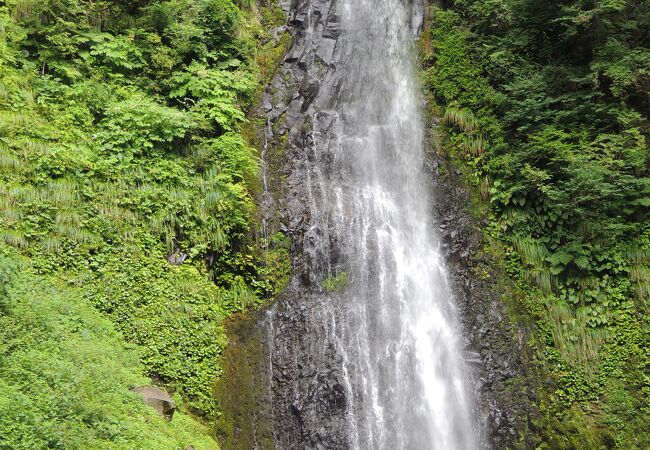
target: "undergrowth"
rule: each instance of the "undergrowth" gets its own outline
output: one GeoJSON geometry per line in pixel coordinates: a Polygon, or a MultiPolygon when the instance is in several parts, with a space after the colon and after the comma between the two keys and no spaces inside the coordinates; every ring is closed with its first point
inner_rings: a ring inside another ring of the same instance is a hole
{"type": "Polygon", "coordinates": [[[37,275],[28,262],[3,246],[0,250],[0,278],[2,282],[0,299],[0,449],[76,449],[99,448],[130,449],[165,449],[184,448],[191,445],[198,449],[217,449],[216,444],[204,427],[195,421],[182,409],[175,414],[173,421],[167,422],[146,406],[130,388],[148,383],[136,346],[126,344],[111,322],[105,318],[87,301],[83,300],[79,289],[62,285],[58,279],[37,275]]]}
{"type": "Polygon", "coordinates": [[[425,89],[431,105],[443,119],[443,145],[478,199],[477,207],[490,223],[484,231],[487,243],[485,251],[493,256],[521,295],[506,301],[519,303],[516,309],[535,326],[541,363],[540,375],[550,374],[540,406],[543,422],[532,424],[527,432],[539,448],[650,448],[650,377],[650,325],[648,321],[650,233],[648,210],[648,111],[644,102],[642,60],[649,50],[633,38],[635,31],[650,19],[646,10],[627,2],[608,10],[599,2],[587,15],[578,1],[559,9],[527,1],[480,2],[467,0],[445,10],[435,8],[430,12],[431,27],[420,42],[425,89]],[[598,34],[618,27],[627,24],[617,35],[619,50],[608,52],[614,41],[598,34]],[[571,28],[572,14],[588,19],[581,28],[571,28]],[[591,34],[590,50],[581,47],[582,33],[591,34]],[[598,19],[603,27],[594,28],[598,19]]]}
{"type": "MultiPolygon", "coordinates": [[[[183,413],[165,428],[126,393],[127,385],[147,382],[143,375],[166,387],[191,416],[210,424],[220,415],[211,389],[221,372],[218,358],[226,344],[222,321],[234,312],[260,305],[286,284],[288,255],[282,235],[267,242],[255,242],[252,231],[255,227],[259,157],[242,132],[248,108],[273,71],[277,50],[287,43],[269,33],[284,16],[274,2],[215,0],[92,1],[10,0],[0,5],[0,241],[26,257],[30,275],[21,278],[21,300],[6,319],[41,323],[34,314],[19,316],[31,308],[41,308],[51,322],[68,321],[66,308],[83,310],[75,318],[81,331],[99,321],[109,339],[102,348],[102,334],[85,343],[53,335],[43,351],[36,336],[20,342],[30,355],[41,352],[29,387],[15,375],[3,379],[0,400],[5,407],[15,406],[12,415],[2,415],[4,429],[22,429],[12,439],[34,440],[34,447],[175,448],[175,437],[208,432],[183,413]],[[44,410],[46,401],[68,403],[82,413],[53,413],[52,437],[44,410]],[[63,377],[49,386],[41,377],[57,375],[42,364],[56,354],[63,377]],[[111,347],[119,349],[127,341],[129,361],[105,357],[111,347]],[[96,377],[98,385],[74,397],[74,386],[96,377]],[[105,442],[92,433],[93,428],[107,426],[105,442]],[[104,410],[119,406],[116,425],[104,410]],[[78,366],[90,373],[76,377],[69,368],[78,366]],[[105,352],[92,359],[92,345],[105,352]],[[141,444],[146,435],[154,447],[141,444]]],[[[21,370],[19,347],[2,344],[9,370],[21,370]]],[[[31,446],[10,440],[9,447],[31,446]]],[[[9,260],[20,259],[9,251],[9,260]]]]}

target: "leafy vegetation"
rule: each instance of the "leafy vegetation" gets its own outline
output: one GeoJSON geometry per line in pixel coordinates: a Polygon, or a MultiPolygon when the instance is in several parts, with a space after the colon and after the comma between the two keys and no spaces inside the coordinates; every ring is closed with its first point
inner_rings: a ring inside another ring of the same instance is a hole
{"type": "Polygon", "coordinates": [[[431,32],[422,42],[425,82],[432,101],[441,107],[446,131],[446,147],[459,162],[467,178],[489,206],[490,225],[485,234],[504,245],[507,271],[527,293],[522,305],[535,320],[545,348],[543,356],[558,388],[549,394],[546,414],[566,429],[542,432],[541,448],[647,448],[650,444],[648,416],[650,409],[650,324],[647,317],[650,285],[650,171],[648,146],[650,106],[650,49],[648,42],[650,7],[647,1],[581,1],[541,2],[529,0],[457,0],[450,8],[433,10],[431,32]]]}
{"type": "Polygon", "coordinates": [[[115,331],[111,322],[104,318],[87,302],[82,300],[78,289],[61,286],[57,280],[38,276],[14,253],[4,248],[0,260],[0,275],[2,279],[0,332],[0,448],[13,449],[160,448],[184,448],[190,445],[203,449],[218,448],[203,426],[182,411],[177,411],[172,422],[167,422],[146,406],[130,388],[148,383],[134,346],[125,346],[122,337],[115,331]]]}
{"type": "Polygon", "coordinates": [[[325,292],[330,293],[335,293],[340,292],[344,290],[348,283],[348,276],[347,272],[340,272],[335,275],[327,278],[322,281],[322,288],[325,292]]]}
{"type": "MultiPolygon", "coordinates": [[[[257,187],[258,157],[241,132],[246,120],[246,110],[273,69],[269,56],[279,44],[264,33],[282,16],[272,1],[258,7],[250,0],[143,0],[139,2],[71,0],[9,0],[0,6],[0,241],[28,258],[29,274],[21,277],[20,305],[8,307],[10,322],[32,307],[50,316],[43,325],[53,335],[32,348],[24,341],[36,384],[39,376],[55,376],[44,364],[48,358],[59,358],[62,373],[43,394],[51,401],[76,403],[79,413],[63,409],[47,423],[37,387],[26,389],[15,374],[3,379],[0,403],[11,407],[15,393],[25,405],[25,422],[15,414],[3,416],[3,427],[23,427],[9,446],[140,448],[139,440],[152,428],[165,429],[158,421],[141,423],[150,414],[136,405],[124,389],[140,371],[171,390],[189,413],[212,422],[219,412],[211,391],[221,370],[218,359],[226,343],[222,322],[229,314],[263,303],[287,282],[287,250],[282,235],[262,244],[253,242],[250,231],[255,222],[254,194],[257,187]],[[80,330],[96,327],[99,333],[89,342],[71,340],[56,356],[56,345],[77,331],[49,327],[67,319],[67,308],[73,310],[80,330]],[[75,383],[102,377],[99,372],[113,373],[73,398],[70,392],[75,383]],[[136,347],[124,352],[130,359],[108,359],[109,349],[123,346],[122,339],[136,347]],[[96,361],[78,380],[68,371],[84,359],[96,361]],[[93,394],[115,382],[115,398],[93,394]],[[112,418],[100,405],[103,399],[118,410],[112,418]],[[93,435],[94,423],[108,428],[93,435]],[[111,322],[102,321],[88,304],[111,322]],[[33,421],[46,420],[41,431],[33,421]],[[97,358],[89,353],[97,342],[97,358]]],[[[17,364],[22,356],[6,344],[2,351],[17,364]]],[[[185,425],[192,434],[189,416],[180,416],[177,432],[185,425]]],[[[172,437],[153,448],[175,448],[172,437]]]]}

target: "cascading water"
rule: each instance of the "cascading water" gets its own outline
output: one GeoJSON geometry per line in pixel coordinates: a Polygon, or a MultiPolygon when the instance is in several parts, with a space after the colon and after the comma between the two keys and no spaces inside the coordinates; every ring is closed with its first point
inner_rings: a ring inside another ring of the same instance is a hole
{"type": "Polygon", "coordinates": [[[271,402],[278,404],[273,419],[287,436],[276,438],[276,448],[433,449],[474,449],[480,447],[472,412],[471,396],[466,384],[457,317],[433,220],[430,183],[426,180],[423,123],[416,75],[413,66],[413,8],[408,0],[302,0],[293,19],[304,31],[285,61],[284,78],[289,74],[299,81],[298,93],[292,97],[285,109],[268,107],[277,134],[289,134],[289,156],[296,155],[289,169],[287,203],[289,227],[301,256],[295,260],[296,276],[284,302],[270,310],[266,322],[273,344],[269,350],[271,402]],[[284,131],[278,126],[284,114],[289,122],[284,131]],[[300,336],[292,340],[286,337],[290,332],[300,336]]]}

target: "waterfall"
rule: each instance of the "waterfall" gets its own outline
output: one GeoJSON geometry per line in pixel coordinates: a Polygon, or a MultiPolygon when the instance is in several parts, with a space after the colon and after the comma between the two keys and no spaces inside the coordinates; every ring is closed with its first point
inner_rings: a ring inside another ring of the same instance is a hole
{"type": "Polygon", "coordinates": [[[272,308],[266,321],[271,322],[273,343],[270,352],[272,401],[279,403],[274,415],[285,434],[275,448],[425,449],[464,450],[480,448],[472,411],[472,397],[465,372],[460,341],[461,330],[432,213],[431,181],[427,179],[421,99],[414,63],[414,34],[419,26],[411,2],[404,0],[301,0],[293,19],[300,29],[281,76],[295,79],[297,92],[286,105],[267,114],[278,124],[285,115],[289,125],[275,132],[289,134],[289,172],[285,201],[290,231],[302,256],[295,258],[296,276],[282,306],[272,308]]]}

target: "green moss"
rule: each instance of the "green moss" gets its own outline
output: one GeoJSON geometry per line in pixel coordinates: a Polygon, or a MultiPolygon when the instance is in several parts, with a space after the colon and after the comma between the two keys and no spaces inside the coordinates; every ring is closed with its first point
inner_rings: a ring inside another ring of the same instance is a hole
{"type": "Polygon", "coordinates": [[[254,312],[235,316],[229,321],[228,330],[229,344],[221,360],[224,373],[215,387],[215,395],[223,412],[216,423],[216,434],[223,447],[234,450],[248,450],[252,448],[275,449],[269,412],[270,400],[266,395],[269,381],[267,359],[263,353],[264,344],[257,328],[258,317],[254,312]]]}
{"type": "Polygon", "coordinates": [[[348,281],[348,276],[347,272],[340,272],[335,275],[324,279],[321,284],[323,290],[328,293],[339,293],[343,291],[347,287],[348,281]]]}

